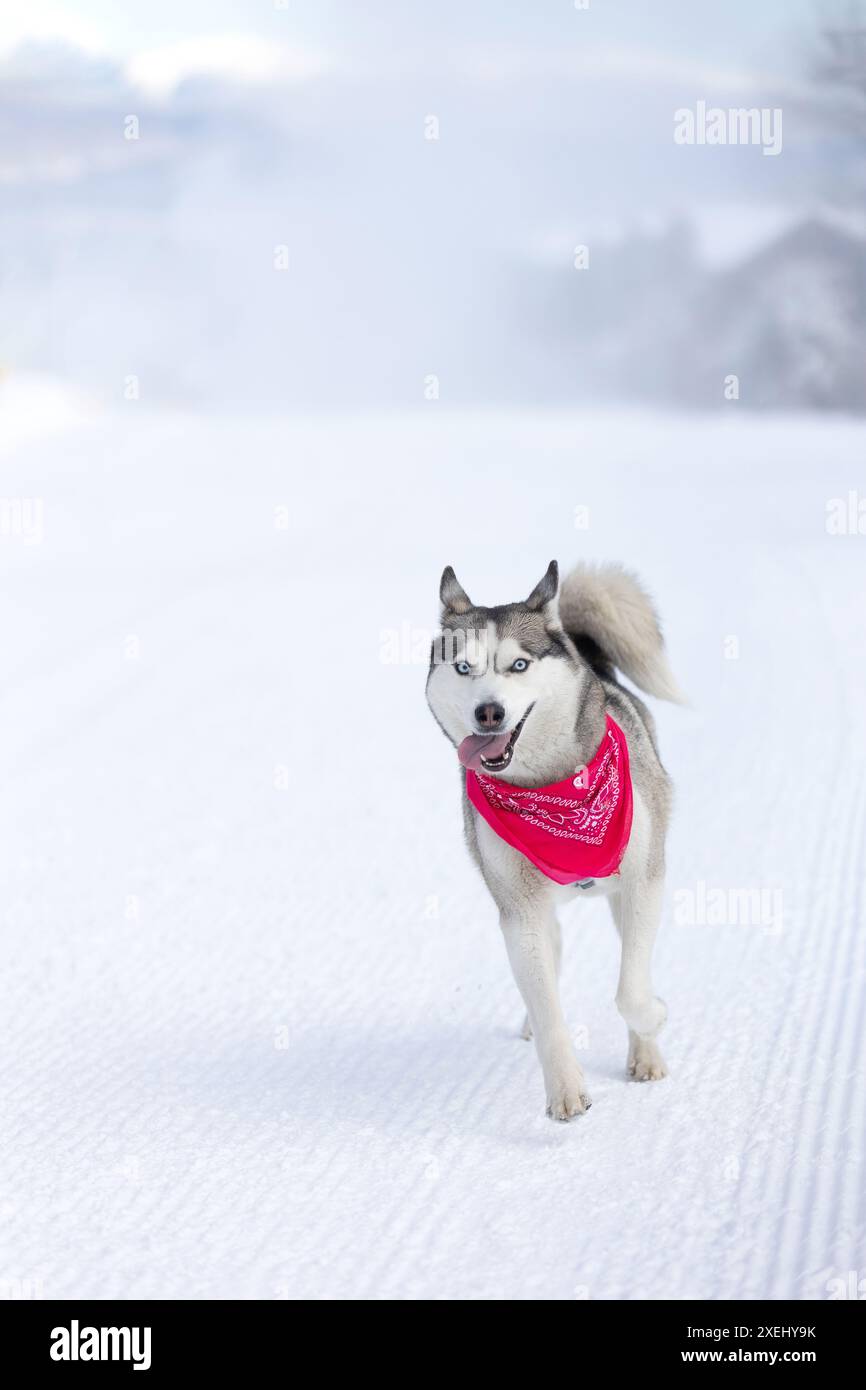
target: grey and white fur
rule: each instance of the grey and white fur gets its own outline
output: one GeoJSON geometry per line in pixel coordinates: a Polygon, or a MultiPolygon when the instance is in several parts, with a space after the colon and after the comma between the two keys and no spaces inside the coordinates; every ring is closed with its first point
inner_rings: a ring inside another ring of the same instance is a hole
{"type": "Polygon", "coordinates": [[[588,1110],[591,1102],[563,1014],[558,985],[561,951],[557,906],[582,895],[605,893],[622,945],[616,1003],[628,1029],[627,1073],[639,1081],[656,1081],[667,1073],[656,1039],[668,1012],[651,985],[651,956],[661,911],[671,785],[659,757],[654,720],[645,703],[618,679],[618,671],[653,697],[682,700],[667,661],[656,612],[635,578],[618,566],[577,566],[559,587],[556,561],[525,601],[490,608],[473,604],[448,566],[441,579],[441,633],[434,644],[426,695],[435,719],[456,748],[470,736],[511,734],[504,753],[482,766],[493,775],[521,787],[540,786],[566,778],[590,760],[602,742],[607,712],[620,725],[628,741],[634,800],[633,828],[618,874],[582,887],[556,884],[494,832],[468,800],[462,768],[464,826],[469,849],[498,908],[509,960],[527,1011],[523,1037],[534,1038],[543,1073],[548,1116],[564,1122],[588,1110]]]}

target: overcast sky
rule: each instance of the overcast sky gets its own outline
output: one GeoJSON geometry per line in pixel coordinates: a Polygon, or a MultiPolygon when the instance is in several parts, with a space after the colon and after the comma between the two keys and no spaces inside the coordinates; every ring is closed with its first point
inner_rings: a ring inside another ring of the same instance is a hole
{"type": "MultiPolygon", "coordinates": [[[[167,69],[175,69],[185,52],[192,62],[190,41],[242,35],[270,46],[277,43],[344,66],[382,68],[416,57],[431,62],[437,52],[482,47],[489,50],[516,45],[528,58],[530,50],[562,55],[587,45],[642,53],[650,63],[654,57],[736,69],[786,71],[797,65],[797,30],[807,33],[817,0],[725,0],[725,4],[702,0],[589,0],[588,10],[577,10],[572,0],[543,0],[531,5],[512,0],[377,0],[363,6],[349,0],[245,0],[148,0],[147,4],[108,0],[74,0],[61,6],[40,0],[0,0],[0,50],[28,38],[64,38],[89,50],[127,60],[150,51],[155,66],[161,49],[167,69]],[[791,45],[779,41],[786,34],[791,45]]],[[[238,64],[249,71],[255,49],[239,45],[238,64]]]]}

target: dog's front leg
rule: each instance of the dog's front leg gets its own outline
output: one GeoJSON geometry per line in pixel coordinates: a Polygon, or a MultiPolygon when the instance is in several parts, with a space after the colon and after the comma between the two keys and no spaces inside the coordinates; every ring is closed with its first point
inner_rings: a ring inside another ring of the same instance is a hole
{"type": "Polygon", "coordinates": [[[521,914],[513,911],[503,912],[500,919],[513,974],[526,1006],[544,1076],[548,1116],[558,1120],[568,1120],[588,1109],[591,1103],[580,1066],[577,1061],[560,1006],[557,973],[557,924],[552,911],[544,911],[539,904],[537,910],[521,914]]]}
{"type": "MultiPolygon", "coordinates": [[[[554,914],[551,920],[551,929],[553,938],[556,979],[559,980],[561,969],[562,947],[560,923],[554,914]]],[[[528,1011],[525,1016],[520,1036],[524,1041],[531,1041],[533,1037],[531,1020],[528,1011]]]]}
{"type": "Polygon", "coordinates": [[[654,995],[651,977],[651,956],[662,907],[663,879],[646,877],[624,877],[619,896],[611,898],[611,910],[621,938],[621,964],[616,1000],[617,1006],[629,1029],[628,1072],[638,1080],[655,1080],[663,1078],[668,1072],[655,1039],[667,1018],[666,1004],[654,995]]]}

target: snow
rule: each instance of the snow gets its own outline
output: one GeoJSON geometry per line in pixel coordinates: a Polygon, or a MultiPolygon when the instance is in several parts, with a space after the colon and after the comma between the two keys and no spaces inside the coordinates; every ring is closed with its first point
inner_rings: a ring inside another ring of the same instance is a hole
{"type": "Polygon", "coordinates": [[[862,487],[866,426],[842,420],[703,416],[449,413],[433,401],[404,416],[262,420],[147,412],[141,401],[104,414],[76,404],[53,433],[28,431],[2,396],[4,499],[41,499],[42,532],[0,536],[5,672],[2,701],[2,953],[0,1288],[36,1287],[51,1298],[827,1298],[829,1280],[864,1268],[864,625],[864,535],[827,533],[827,502],[862,487]],[[580,903],[565,914],[564,999],[595,1105],[568,1127],[548,1122],[535,1052],[517,1037],[522,1015],[491,903],[462,846],[457,762],[424,705],[425,644],[445,563],[482,603],[526,594],[552,557],[624,559],[654,590],[690,709],[656,706],[664,755],[678,792],[655,981],[671,1012],[663,1042],[671,1078],[643,1087],[625,1080],[625,1029],[613,1006],[617,945],[604,902],[580,903]],[[682,902],[713,889],[758,891],[782,910],[748,924],[683,924],[682,902]]]}

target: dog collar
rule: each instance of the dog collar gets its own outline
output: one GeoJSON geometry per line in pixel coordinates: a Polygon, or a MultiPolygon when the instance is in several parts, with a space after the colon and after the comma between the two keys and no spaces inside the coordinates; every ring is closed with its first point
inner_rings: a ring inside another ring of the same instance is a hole
{"type": "Polygon", "coordinates": [[[582,883],[617,873],[629,840],[633,811],[633,802],[627,742],[622,730],[608,714],[604,737],[591,761],[564,780],[538,788],[518,788],[500,779],[466,769],[466,790],[472,804],[494,831],[552,880],[560,884],[582,883]]]}

